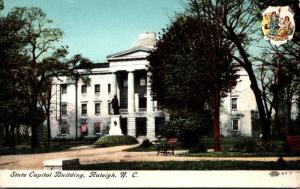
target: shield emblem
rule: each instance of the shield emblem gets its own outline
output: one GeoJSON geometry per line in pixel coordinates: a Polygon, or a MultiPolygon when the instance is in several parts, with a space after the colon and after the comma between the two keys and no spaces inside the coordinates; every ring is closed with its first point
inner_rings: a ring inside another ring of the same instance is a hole
{"type": "Polygon", "coordinates": [[[270,40],[270,43],[277,46],[287,43],[287,41],[292,39],[295,31],[294,13],[293,12],[289,7],[290,6],[269,6],[262,14],[263,18],[262,23],[262,30],[264,37],[266,40],[270,40]]]}

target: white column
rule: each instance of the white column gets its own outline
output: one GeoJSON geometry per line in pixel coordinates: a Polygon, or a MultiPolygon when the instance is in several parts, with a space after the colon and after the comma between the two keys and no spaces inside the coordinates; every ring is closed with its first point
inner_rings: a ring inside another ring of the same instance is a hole
{"type": "Polygon", "coordinates": [[[128,74],[128,113],[134,113],[135,111],[135,107],[134,92],[134,75],[133,71],[129,71],[128,74]]]}
{"type": "Polygon", "coordinates": [[[152,98],[151,93],[151,87],[150,80],[151,72],[147,72],[147,112],[152,112],[154,111],[154,107],[152,98]]]}
{"type": "Polygon", "coordinates": [[[146,135],[149,140],[154,140],[155,138],[155,117],[153,116],[149,117],[148,115],[147,120],[147,133],[146,135]]]}
{"type": "Polygon", "coordinates": [[[128,117],[127,120],[127,134],[130,136],[136,137],[136,121],[135,117],[128,117]]]}
{"type": "Polygon", "coordinates": [[[139,112],[139,94],[137,93],[135,93],[135,111],[138,112],[139,112]]]}
{"type": "Polygon", "coordinates": [[[147,72],[147,138],[150,140],[154,140],[155,138],[155,118],[153,114],[154,110],[154,103],[151,94],[151,86],[150,82],[151,72],[147,72]]]}
{"type": "Polygon", "coordinates": [[[112,94],[111,92],[112,96],[117,95],[117,77],[116,72],[113,72],[112,75],[112,81],[111,88],[112,92],[111,90],[112,94]]]}

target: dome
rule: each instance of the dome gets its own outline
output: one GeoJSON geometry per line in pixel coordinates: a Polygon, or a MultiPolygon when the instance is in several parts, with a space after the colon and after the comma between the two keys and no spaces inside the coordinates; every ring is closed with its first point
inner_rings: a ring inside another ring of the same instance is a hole
{"type": "Polygon", "coordinates": [[[138,38],[134,43],[132,47],[132,48],[139,47],[146,47],[153,48],[156,43],[157,39],[156,38],[156,33],[154,32],[144,32],[146,33],[141,33],[138,38]]]}

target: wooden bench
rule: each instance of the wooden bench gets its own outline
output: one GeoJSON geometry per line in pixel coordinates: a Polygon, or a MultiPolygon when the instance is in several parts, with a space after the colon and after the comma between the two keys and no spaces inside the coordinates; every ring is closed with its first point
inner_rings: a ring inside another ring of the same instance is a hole
{"type": "Polygon", "coordinates": [[[290,136],[292,135],[288,136],[287,135],[287,140],[288,148],[292,151],[300,151],[300,135],[290,136]]]}
{"type": "Polygon", "coordinates": [[[158,156],[161,152],[162,154],[167,156],[169,154],[167,153],[171,153],[174,156],[175,155],[174,150],[175,147],[177,142],[177,138],[171,138],[164,140],[160,140],[156,143],[157,147],[157,154],[158,156]],[[171,152],[167,152],[170,150],[171,152]]]}

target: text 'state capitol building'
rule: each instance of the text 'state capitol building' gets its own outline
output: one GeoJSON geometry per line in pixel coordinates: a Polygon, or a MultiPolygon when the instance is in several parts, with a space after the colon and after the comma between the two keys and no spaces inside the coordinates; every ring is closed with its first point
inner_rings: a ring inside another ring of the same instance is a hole
{"type": "MultiPolygon", "coordinates": [[[[84,137],[94,137],[108,134],[115,135],[130,135],[136,137],[146,137],[151,140],[155,139],[159,133],[160,129],[167,121],[168,115],[157,107],[157,102],[151,98],[151,87],[149,83],[149,73],[147,69],[148,62],[147,57],[153,49],[157,39],[155,33],[151,32],[147,32],[140,35],[131,48],[107,56],[107,63],[95,64],[88,74],[91,83],[87,84],[80,80],[77,82],[73,79],[66,77],[55,78],[53,81],[52,91],[51,114],[51,137],[56,138],[63,137],[67,138],[84,137]],[[113,115],[113,111],[111,102],[115,95],[117,96],[120,115],[113,115]]],[[[221,123],[221,133],[225,136],[230,136],[237,134],[244,136],[251,136],[251,111],[256,109],[255,98],[250,88],[250,82],[245,71],[240,71],[240,81],[232,91],[223,101],[220,117],[221,123]]]]}

